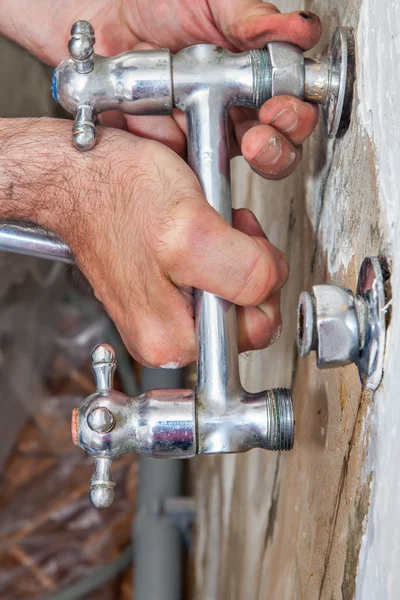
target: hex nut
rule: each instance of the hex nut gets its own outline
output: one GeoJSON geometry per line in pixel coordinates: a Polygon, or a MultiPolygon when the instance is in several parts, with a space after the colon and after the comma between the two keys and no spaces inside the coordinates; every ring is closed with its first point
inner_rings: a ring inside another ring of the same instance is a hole
{"type": "Polygon", "coordinates": [[[272,96],[285,95],[292,95],[300,98],[304,98],[305,88],[305,76],[304,57],[300,48],[291,44],[283,42],[271,42],[267,46],[271,64],[272,82],[272,96]]]}
{"type": "Polygon", "coordinates": [[[317,364],[319,368],[329,368],[347,365],[358,361],[360,354],[360,344],[359,327],[354,296],[350,290],[334,285],[318,285],[313,287],[315,302],[317,350],[317,364]]]}

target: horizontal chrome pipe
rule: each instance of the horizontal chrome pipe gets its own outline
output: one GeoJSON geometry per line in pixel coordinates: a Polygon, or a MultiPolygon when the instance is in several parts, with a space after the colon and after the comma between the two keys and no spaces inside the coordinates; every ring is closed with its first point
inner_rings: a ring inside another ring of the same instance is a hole
{"type": "Polygon", "coordinates": [[[35,225],[24,225],[6,221],[0,221],[0,251],[16,253],[70,264],[74,263],[73,255],[68,245],[63,242],[60,238],[53,233],[46,231],[35,225]]]}

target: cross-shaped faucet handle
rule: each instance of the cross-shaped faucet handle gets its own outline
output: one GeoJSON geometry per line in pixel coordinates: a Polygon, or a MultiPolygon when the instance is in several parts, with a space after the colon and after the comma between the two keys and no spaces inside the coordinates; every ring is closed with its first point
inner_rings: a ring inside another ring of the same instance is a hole
{"type": "MultiPolygon", "coordinates": [[[[95,458],[95,470],[92,478],[90,484],[91,485],[89,495],[91,502],[98,508],[106,508],[113,503],[115,482],[112,475],[112,460],[104,457],[95,458]]],[[[107,393],[112,390],[114,373],[116,368],[116,363],[115,352],[111,346],[107,344],[98,344],[91,353],[92,367],[96,382],[96,390],[97,394],[107,393]]],[[[109,433],[113,428],[115,424],[115,419],[113,413],[106,407],[99,406],[94,408],[87,416],[87,422],[90,429],[94,432],[101,434],[109,433]]]]}

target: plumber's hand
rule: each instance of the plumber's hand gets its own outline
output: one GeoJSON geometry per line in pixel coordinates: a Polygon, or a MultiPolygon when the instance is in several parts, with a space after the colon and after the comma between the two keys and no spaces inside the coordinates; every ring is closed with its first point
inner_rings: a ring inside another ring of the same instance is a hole
{"type": "Polygon", "coordinates": [[[157,142],[141,139],[130,133],[99,127],[99,142],[91,152],[81,154],[71,146],[70,121],[50,119],[1,119],[0,124],[0,218],[31,220],[59,234],[72,248],[78,264],[119,329],[130,352],[143,363],[155,366],[186,364],[195,360],[196,355],[192,287],[208,290],[239,305],[238,314],[239,347],[241,351],[264,347],[274,338],[280,326],[279,290],[286,281],[288,268],[283,256],[265,237],[254,215],[248,210],[235,211],[233,229],[206,202],[196,178],[185,162],[173,151],[157,142]]]}
{"type": "MultiPolygon", "coordinates": [[[[282,15],[273,4],[254,0],[102,0],[71,0],[59,3],[52,0],[4,0],[2,7],[1,31],[21,44],[50,64],[56,65],[66,56],[70,27],[76,20],[87,19],[94,25],[96,36],[96,53],[112,55],[134,48],[164,46],[175,52],[186,46],[198,43],[215,43],[234,51],[264,47],[269,41],[287,41],[306,49],[313,47],[320,38],[321,26],[318,16],[302,10],[282,15]]],[[[231,155],[242,153],[253,169],[263,176],[272,179],[284,178],[294,170],[301,158],[301,144],[312,132],[317,122],[318,108],[291,97],[276,97],[267,102],[259,112],[236,108],[231,111],[231,155]]],[[[184,117],[178,110],[172,117],[124,117],[121,113],[102,116],[103,123],[129,129],[132,133],[164,142],[181,155],[185,156],[186,145],[184,117]]]]}

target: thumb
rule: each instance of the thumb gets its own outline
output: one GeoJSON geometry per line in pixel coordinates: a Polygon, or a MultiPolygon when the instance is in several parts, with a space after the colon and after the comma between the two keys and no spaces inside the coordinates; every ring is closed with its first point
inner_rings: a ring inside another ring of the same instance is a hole
{"type": "Polygon", "coordinates": [[[281,14],[277,7],[270,3],[265,3],[260,0],[218,0],[214,5],[213,12],[217,26],[231,44],[237,49],[242,51],[254,48],[260,48],[273,41],[283,41],[297,45],[305,50],[312,48],[319,40],[322,29],[319,17],[310,11],[298,11],[281,14]]]}
{"type": "Polygon", "coordinates": [[[158,254],[165,272],[178,288],[192,287],[210,292],[241,306],[256,306],[264,302],[269,295],[282,287],[288,276],[288,264],[282,253],[267,240],[255,218],[250,211],[243,210],[234,216],[234,224],[241,227],[243,232],[233,228],[200,196],[195,198],[192,191],[190,201],[181,203],[179,218],[175,218],[173,228],[163,234],[162,249],[158,254]]]}

